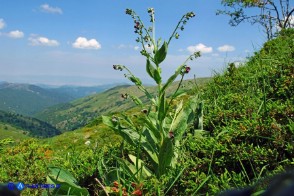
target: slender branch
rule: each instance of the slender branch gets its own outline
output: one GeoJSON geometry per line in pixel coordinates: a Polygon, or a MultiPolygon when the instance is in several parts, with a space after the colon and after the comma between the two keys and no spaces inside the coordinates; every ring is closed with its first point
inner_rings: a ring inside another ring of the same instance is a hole
{"type": "Polygon", "coordinates": [[[279,12],[274,2],[270,2],[271,5],[273,6],[276,13],[277,19],[280,27],[283,28],[281,20],[279,16],[280,16],[279,12]]]}
{"type": "MultiPolygon", "coordinates": [[[[294,7],[289,13],[286,18],[284,25],[286,27],[287,22],[288,24],[289,19],[292,15],[293,12],[294,14],[294,7]]],[[[289,27],[290,27],[290,26],[289,25],[289,27]]]]}
{"type": "Polygon", "coordinates": [[[98,181],[98,183],[104,191],[107,196],[109,196],[109,195],[105,187],[106,186],[103,186],[101,182],[96,178],[94,178],[97,183],[98,181]]]}
{"type": "Polygon", "coordinates": [[[182,22],[183,18],[184,20],[185,15],[184,14],[178,23],[172,34],[169,39],[167,43],[168,46],[171,40],[174,36],[174,35],[176,32],[178,28],[182,22]]]}

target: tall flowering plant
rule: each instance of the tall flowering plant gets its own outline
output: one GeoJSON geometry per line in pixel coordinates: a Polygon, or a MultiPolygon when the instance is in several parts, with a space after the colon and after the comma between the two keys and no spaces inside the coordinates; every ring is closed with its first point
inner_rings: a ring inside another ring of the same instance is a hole
{"type": "Polygon", "coordinates": [[[199,116],[196,109],[199,103],[197,97],[190,98],[185,104],[182,99],[174,109],[172,102],[181,95],[179,89],[181,86],[184,76],[189,73],[191,68],[187,65],[188,61],[192,60],[200,56],[200,52],[196,52],[188,57],[175,71],[175,73],[169,77],[167,81],[163,83],[162,78],[161,64],[166,58],[170,42],[174,38],[179,39],[179,32],[184,30],[186,23],[196,15],[192,11],[182,16],[172,34],[168,40],[162,43],[161,39],[156,40],[155,35],[155,24],[154,9],[149,7],[148,12],[150,19],[151,25],[148,29],[143,23],[139,16],[131,9],[126,9],[126,14],[131,16],[134,22],[134,31],[137,35],[136,42],[141,43],[142,48],[141,53],[146,59],[146,71],[150,77],[154,80],[157,86],[156,93],[151,93],[142,85],[142,81],[137,77],[124,65],[113,65],[113,69],[127,72],[123,75],[133,83],[145,94],[149,101],[146,105],[142,100],[135,96],[127,94],[122,95],[123,98],[131,98],[142,110],[142,114],[139,118],[141,123],[134,123],[132,119],[128,116],[123,114],[119,117],[115,116],[103,116],[103,122],[122,137],[127,143],[136,149],[136,154],[128,154],[128,159],[121,160],[131,175],[133,181],[139,183],[144,179],[154,175],[158,180],[171,169],[173,169],[179,155],[178,148],[188,124],[192,122],[195,118],[199,116]],[[170,86],[180,76],[180,81],[175,91],[167,99],[166,91],[170,86]]]}

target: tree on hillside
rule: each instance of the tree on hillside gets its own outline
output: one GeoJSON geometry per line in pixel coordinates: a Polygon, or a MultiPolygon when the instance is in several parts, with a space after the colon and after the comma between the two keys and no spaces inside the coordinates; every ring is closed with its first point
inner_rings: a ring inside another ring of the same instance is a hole
{"type": "Polygon", "coordinates": [[[221,4],[225,6],[225,10],[218,10],[216,15],[223,14],[230,16],[229,24],[232,26],[236,26],[243,22],[249,22],[252,24],[259,24],[263,27],[268,39],[269,40],[276,36],[279,31],[283,29],[292,28],[294,27],[294,6],[289,3],[294,1],[292,0],[222,0],[221,4]],[[255,12],[257,14],[251,14],[255,12]]]}

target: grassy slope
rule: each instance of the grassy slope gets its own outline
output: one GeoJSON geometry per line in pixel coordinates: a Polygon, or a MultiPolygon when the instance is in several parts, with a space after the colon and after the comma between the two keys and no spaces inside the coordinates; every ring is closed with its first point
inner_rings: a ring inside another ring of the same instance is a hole
{"type": "Polygon", "coordinates": [[[180,180],[179,188],[184,195],[191,195],[203,181],[202,188],[197,194],[205,194],[214,195],[218,192],[233,187],[240,188],[259,181],[265,182],[256,187],[256,191],[262,189],[267,183],[263,178],[283,170],[293,165],[294,149],[293,141],[294,125],[294,29],[290,29],[275,39],[265,43],[263,48],[248,59],[246,64],[238,68],[232,66],[224,73],[215,76],[205,89],[202,97],[205,101],[204,129],[209,131],[209,136],[203,138],[195,136],[189,139],[186,144],[186,156],[183,156],[183,163],[187,168],[180,180]]]}
{"type": "Polygon", "coordinates": [[[7,138],[9,138],[17,142],[25,139],[29,139],[30,137],[24,134],[23,133],[21,129],[15,127],[5,123],[0,123],[0,140],[7,138]]]}
{"type": "Polygon", "coordinates": [[[8,124],[21,130],[26,132],[29,135],[33,137],[51,137],[60,134],[61,132],[54,127],[47,123],[31,117],[27,117],[19,114],[11,113],[3,111],[0,110],[0,123],[3,123],[8,124]]]}
{"type": "MultiPolygon", "coordinates": [[[[80,99],[73,101],[68,104],[64,104],[49,108],[40,113],[36,115],[36,117],[49,123],[55,126],[59,129],[63,131],[75,130],[76,129],[84,126],[102,114],[112,113],[113,112],[124,111],[134,107],[136,105],[130,100],[123,100],[120,95],[127,93],[133,95],[135,95],[144,100],[144,94],[140,91],[134,86],[119,86],[108,90],[105,92],[93,95],[80,99]]],[[[207,78],[197,79],[198,86],[206,83],[209,79],[207,78]]],[[[185,89],[191,89],[191,81],[184,81],[185,89]]],[[[169,93],[177,87],[178,82],[175,82],[169,90],[169,93]]],[[[154,91],[154,87],[148,87],[151,91],[154,91]]]]}

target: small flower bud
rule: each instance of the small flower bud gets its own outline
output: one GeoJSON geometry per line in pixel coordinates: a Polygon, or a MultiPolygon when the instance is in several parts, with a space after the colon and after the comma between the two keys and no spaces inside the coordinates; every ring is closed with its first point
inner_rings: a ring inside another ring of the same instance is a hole
{"type": "Polygon", "coordinates": [[[137,185],[134,181],[133,183],[132,181],[131,186],[135,188],[137,185]]]}
{"type": "Polygon", "coordinates": [[[116,116],[112,116],[112,122],[118,122],[118,118],[116,116]]]}
{"type": "Polygon", "coordinates": [[[131,9],[126,9],[126,12],[124,12],[128,15],[132,15],[133,14],[133,10],[131,9]]]}
{"type": "Polygon", "coordinates": [[[128,99],[129,96],[126,92],[125,94],[121,94],[121,98],[125,99],[124,100],[128,99]]]}
{"type": "Polygon", "coordinates": [[[168,135],[169,137],[169,138],[173,139],[174,138],[174,134],[172,130],[170,130],[168,135]]]}
{"type": "Polygon", "coordinates": [[[144,41],[147,42],[149,41],[149,36],[146,35],[144,38],[144,41]]]}
{"type": "Polygon", "coordinates": [[[119,185],[120,184],[116,181],[113,182],[114,187],[118,187],[119,185]]]}
{"type": "Polygon", "coordinates": [[[196,51],[198,52],[194,52],[194,57],[197,58],[201,56],[201,55],[200,51],[196,51]]]}
{"type": "Polygon", "coordinates": [[[175,35],[176,40],[177,39],[179,38],[179,34],[177,32],[175,35]]]}
{"type": "Polygon", "coordinates": [[[144,109],[140,111],[143,113],[146,114],[148,113],[148,110],[146,109],[144,109]]]}
{"type": "Polygon", "coordinates": [[[141,55],[146,56],[148,55],[146,51],[146,49],[145,51],[144,49],[140,51],[141,55]]]}
{"type": "Polygon", "coordinates": [[[187,66],[185,69],[185,72],[186,74],[190,72],[191,68],[187,66]]]}
{"type": "Polygon", "coordinates": [[[147,10],[149,14],[155,13],[154,12],[154,8],[148,8],[147,10]]]}
{"type": "Polygon", "coordinates": [[[113,69],[115,70],[119,70],[122,71],[123,70],[123,66],[119,65],[113,65],[113,69]]]}
{"type": "Polygon", "coordinates": [[[181,71],[181,73],[182,75],[187,74],[190,72],[191,68],[190,67],[185,65],[181,71]]]}

